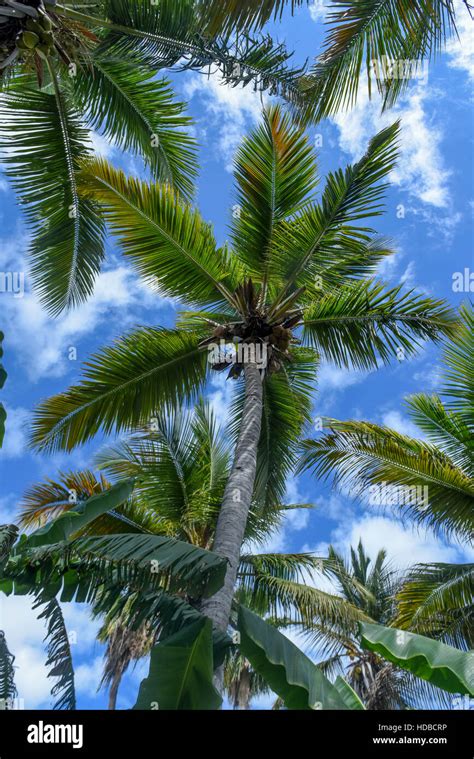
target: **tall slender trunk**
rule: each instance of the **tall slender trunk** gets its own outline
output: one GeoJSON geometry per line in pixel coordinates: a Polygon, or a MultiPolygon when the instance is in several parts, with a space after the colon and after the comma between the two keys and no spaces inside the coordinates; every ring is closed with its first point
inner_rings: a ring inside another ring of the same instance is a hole
{"type": "Polygon", "coordinates": [[[262,380],[257,366],[253,363],[247,363],[244,368],[245,378],[245,395],[242,419],[231,473],[227,483],[219,516],[212,551],[228,559],[228,567],[223,587],[213,596],[202,603],[201,611],[211,619],[216,629],[226,630],[228,625],[243,540],[255,482],[257,451],[261,428],[263,395],[262,380]]]}
{"type": "Polygon", "coordinates": [[[108,710],[116,710],[116,705],[118,691],[122,677],[123,671],[119,670],[114,676],[110,688],[109,693],[108,710]]]}

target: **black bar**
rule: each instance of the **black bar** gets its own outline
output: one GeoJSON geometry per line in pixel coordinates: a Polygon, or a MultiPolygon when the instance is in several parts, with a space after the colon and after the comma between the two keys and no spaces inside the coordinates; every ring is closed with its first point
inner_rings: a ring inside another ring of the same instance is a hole
{"type": "Polygon", "coordinates": [[[0,711],[0,759],[20,759],[37,756],[42,757],[129,757],[170,755],[177,751],[180,755],[188,748],[202,755],[215,755],[213,737],[224,731],[224,754],[268,755],[271,750],[277,750],[280,756],[294,745],[294,757],[303,751],[312,759],[325,755],[329,759],[358,756],[383,756],[455,757],[459,759],[471,759],[474,755],[472,736],[472,713],[468,711],[409,711],[401,712],[349,711],[345,712],[323,711],[172,712],[168,711],[137,712],[133,711],[62,711],[13,711],[0,711]],[[74,749],[71,743],[50,743],[48,738],[69,739],[77,744],[81,742],[80,726],[82,729],[82,746],[74,749]],[[42,743],[28,742],[28,736],[32,739],[43,739],[42,743]]]}

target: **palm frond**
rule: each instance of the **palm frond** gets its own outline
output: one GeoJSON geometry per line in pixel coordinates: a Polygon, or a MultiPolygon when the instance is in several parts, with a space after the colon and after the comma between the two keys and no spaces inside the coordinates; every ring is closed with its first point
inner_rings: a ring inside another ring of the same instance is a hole
{"type": "Polygon", "coordinates": [[[397,595],[397,611],[393,625],[402,629],[410,629],[421,634],[440,639],[451,645],[468,650],[473,647],[473,629],[474,613],[473,600],[474,578],[474,564],[449,564],[435,563],[417,565],[411,569],[397,595]]]}
{"type": "Polygon", "coordinates": [[[407,397],[407,405],[410,410],[410,414],[414,421],[427,436],[428,440],[445,452],[455,464],[464,470],[468,476],[473,477],[474,473],[474,453],[472,443],[472,432],[459,414],[451,412],[444,406],[438,395],[429,396],[422,393],[407,397]]]}
{"type": "Polygon", "coordinates": [[[315,156],[307,138],[277,106],[263,112],[263,119],[251,134],[245,138],[237,153],[235,161],[235,176],[237,187],[237,200],[238,214],[234,214],[231,230],[234,249],[256,281],[262,280],[266,288],[271,270],[271,254],[275,230],[281,222],[300,210],[307,197],[314,187],[317,179],[315,156]]]}
{"type": "Polygon", "coordinates": [[[0,704],[4,710],[8,703],[17,696],[17,690],[14,679],[15,673],[14,665],[15,657],[9,650],[4,632],[0,630],[0,704]]]}
{"type": "Polygon", "coordinates": [[[461,417],[471,431],[471,436],[474,432],[474,367],[474,311],[472,305],[465,304],[460,308],[461,324],[460,329],[447,346],[444,355],[444,361],[448,368],[445,377],[446,382],[442,393],[450,399],[450,408],[461,417]]]}
{"type": "Polygon", "coordinates": [[[143,328],[127,336],[95,356],[88,362],[82,383],[40,404],[36,412],[32,427],[32,445],[41,450],[68,450],[87,441],[101,428],[108,435],[113,429],[118,432],[142,425],[150,425],[156,411],[163,403],[173,404],[178,396],[191,398],[197,394],[205,381],[207,367],[205,353],[198,348],[198,339],[194,334],[175,330],[143,328]]]}
{"type": "Polygon", "coordinates": [[[61,608],[55,598],[44,602],[40,592],[33,606],[34,610],[43,607],[38,617],[45,620],[47,625],[47,634],[45,638],[48,642],[46,667],[49,668],[48,677],[59,677],[51,689],[51,695],[57,698],[52,708],[57,710],[65,709],[72,710],[76,709],[76,700],[74,670],[70,643],[61,608]]]}
{"type": "Polygon", "coordinates": [[[273,259],[285,286],[276,303],[280,303],[294,287],[307,286],[316,276],[339,260],[363,254],[360,246],[369,243],[373,230],[365,226],[358,226],[355,222],[380,215],[382,211],[382,200],[387,185],[379,182],[386,179],[396,162],[399,131],[399,123],[397,122],[380,132],[371,140],[364,156],[356,163],[328,175],[320,204],[314,204],[279,229],[275,237],[273,259]]]}
{"type": "Polygon", "coordinates": [[[327,420],[326,425],[331,431],[317,440],[307,440],[303,442],[300,470],[311,469],[318,476],[325,478],[332,476],[337,487],[348,486],[355,495],[371,499],[373,507],[394,509],[412,518],[419,524],[450,535],[456,535],[459,539],[472,538],[474,526],[473,510],[474,498],[474,486],[472,480],[443,453],[428,443],[408,437],[386,427],[364,422],[327,420]]]}
{"type": "Polygon", "coordinates": [[[283,44],[274,42],[270,36],[251,34],[245,29],[233,31],[224,27],[215,32],[209,32],[213,21],[207,10],[199,6],[192,0],[162,0],[156,3],[149,3],[145,0],[136,0],[132,5],[126,0],[109,0],[107,6],[107,30],[101,39],[100,52],[113,60],[134,60],[153,69],[176,67],[182,70],[194,70],[218,73],[226,84],[233,86],[240,84],[253,86],[261,91],[270,89],[298,105],[301,99],[299,80],[306,70],[306,65],[302,67],[291,66],[292,53],[288,52],[283,44]]]}
{"type": "Polygon", "coordinates": [[[209,32],[214,33],[223,29],[242,29],[261,28],[270,20],[280,18],[287,7],[294,13],[295,9],[308,3],[310,0],[213,0],[209,3],[202,1],[198,4],[202,6],[203,20],[209,24],[209,32]]]}
{"type": "Polygon", "coordinates": [[[453,335],[457,325],[455,313],[442,301],[416,295],[411,291],[403,293],[401,286],[388,290],[381,284],[374,281],[364,281],[342,287],[334,292],[328,292],[306,308],[304,313],[303,332],[306,343],[317,350],[328,360],[340,366],[348,367],[352,365],[360,369],[377,368],[380,359],[387,364],[392,356],[401,360],[415,353],[425,340],[438,340],[445,335],[453,335]]]}
{"type": "Polygon", "coordinates": [[[423,59],[433,57],[442,47],[449,35],[455,32],[455,8],[452,0],[424,0],[414,3],[410,0],[335,0],[327,21],[331,26],[327,34],[322,55],[318,58],[308,76],[302,82],[302,88],[307,99],[306,118],[321,119],[340,110],[347,110],[354,105],[365,72],[370,96],[374,84],[383,98],[385,106],[390,106],[423,64],[423,59]]]}
{"type": "Polygon", "coordinates": [[[25,206],[26,217],[33,234],[30,250],[32,278],[41,302],[53,315],[82,302],[92,294],[95,281],[103,258],[104,228],[96,201],[81,196],[78,187],[79,161],[91,153],[88,134],[67,92],[59,88],[56,81],[53,93],[35,89],[31,78],[26,76],[18,78],[8,92],[1,96],[0,119],[3,123],[0,138],[6,171],[25,206]]]}
{"type": "Polygon", "coordinates": [[[165,78],[157,80],[151,70],[122,61],[110,61],[98,54],[93,57],[91,67],[79,69],[74,81],[73,98],[86,116],[88,123],[92,128],[102,130],[105,137],[124,150],[142,157],[151,170],[153,178],[157,181],[174,186],[184,197],[192,198],[195,178],[197,174],[195,142],[187,131],[192,121],[185,114],[185,105],[175,100],[169,83],[165,78]]]}
{"type": "Polygon", "coordinates": [[[169,187],[144,182],[134,178],[127,178],[122,172],[111,167],[101,159],[87,164],[81,178],[81,187],[103,206],[104,213],[113,233],[117,236],[126,255],[130,256],[142,276],[153,286],[158,286],[161,293],[205,307],[211,304],[232,302],[232,297],[228,288],[230,265],[222,250],[218,251],[211,228],[204,222],[199,213],[183,203],[179,195],[169,187]]]}

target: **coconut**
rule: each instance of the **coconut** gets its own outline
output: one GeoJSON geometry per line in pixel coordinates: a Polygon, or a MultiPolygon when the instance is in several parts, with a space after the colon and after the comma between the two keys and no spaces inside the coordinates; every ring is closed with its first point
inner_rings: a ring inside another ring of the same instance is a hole
{"type": "Polygon", "coordinates": [[[22,33],[22,39],[24,43],[28,49],[34,49],[39,42],[39,36],[35,32],[26,30],[22,33]]]}

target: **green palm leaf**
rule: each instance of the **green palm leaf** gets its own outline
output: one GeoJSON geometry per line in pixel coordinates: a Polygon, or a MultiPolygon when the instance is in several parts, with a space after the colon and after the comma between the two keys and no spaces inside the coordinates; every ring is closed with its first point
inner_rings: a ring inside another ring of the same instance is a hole
{"type": "Polygon", "coordinates": [[[354,224],[364,219],[380,215],[382,211],[382,199],[387,185],[379,182],[388,176],[396,161],[399,126],[398,121],[380,132],[370,141],[367,151],[360,161],[328,175],[320,204],[311,206],[281,228],[275,238],[274,261],[285,285],[276,303],[282,302],[293,287],[314,285],[314,277],[321,274],[326,266],[331,267],[337,260],[366,254],[364,247],[370,242],[371,228],[354,224]]]}
{"type": "Polygon", "coordinates": [[[104,213],[113,233],[118,237],[125,253],[129,255],[146,281],[160,288],[160,292],[202,306],[219,303],[232,303],[232,297],[227,287],[231,266],[223,251],[218,250],[210,226],[203,221],[199,213],[183,203],[179,196],[170,187],[146,183],[126,176],[103,161],[98,160],[88,164],[81,178],[81,187],[103,206],[104,213]]]}
{"type": "Polygon", "coordinates": [[[10,653],[6,640],[4,632],[0,630],[0,703],[5,710],[7,703],[17,695],[17,689],[15,685],[14,677],[15,673],[14,668],[14,664],[15,656],[10,653]]]}
{"type": "Polygon", "coordinates": [[[325,40],[323,53],[316,61],[309,75],[301,84],[307,100],[306,116],[318,120],[338,111],[352,107],[356,100],[361,80],[366,71],[370,95],[374,77],[379,91],[384,98],[385,105],[391,105],[421,65],[423,58],[431,58],[442,48],[447,36],[455,31],[454,3],[450,0],[424,0],[414,3],[410,0],[335,0],[327,21],[332,25],[325,40]],[[397,66],[394,76],[384,75],[383,69],[379,69],[379,76],[372,68],[374,60],[380,67],[384,60],[397,66]],[[404,61],[417,62],[413,70],[404,68],[399,64],[404,61]]]}
{"type": "Polygon", "coordinates": [[[33,237],[30,250],[32,278],[42,303],[54,315],[85,300],[91,294],[103,257],[104,228],[96,201],[80,196],[78,188],[79,161],[89,154],[88,134],[72,101],[66,90],[60,90],[55,79],[53,93],[34,89],[32,78],[20,76],[0,101],[0,119],[4,122],[0,137],[6,170],[26,207],[26,216],[32,230],[33,237]]]}
{"type": "Polygon", "coordinates": [[[296,8],[309,2],[309,0],[211,0],[211,2],[202,2],[204,19],[209,23],[210,31],[214,32],[227,28],[231,29],[235,28],[246,29],[255,27],[260,29],[272,18],[276,19],[281,16],[286,7],[290,7],[292,14],[296,8]]]}
{"type": "Polygon", "coordinates": [[[386,364],[393,355],[404,358],[416,352],[426,339],[437,340],[442,336],[453,334],[457,325],[454,312],[441,301],[414,295],[410,292],[402,293],[401,286],[387,291],[380,283],[368,281],[353,284],[325,294],[306,308],[304,313],[303,332],[306,343],[317,350],[328,360],[340,366],[354,366],[361,369],[376,368],[381,358],[386,364]]]}
{"type": "Polygon", "coordinates": [[[275,628],[244,607],[240,605],[238,627],[241,635],[240,650],[251,663],[253,668],[261,675],[275,693],[282,698],[287,709],[347,709],[346,703],[337,690],[305,654],[275,628]]]}
{"type": "Polygon", "coordinates": [[[445,376],[446,382],[442,392],[450,399],[450,408],[462,418],[471,431],[471,436],[474,432],[474,422],[473,418],[474,400],[474,312],[472,305],[465,304],[460,308],[461,320],[461,326],[454,338],[447,346],[444,355],[444,360],[448,368],[445,376]]]}
{"type": "Polygon", "coordinates": [[[444,406],[438,395],[429,396],[422,393],[407,397],[407,405],[414,421],[427,436],[430,442],[437,446],[448,455],[455,464],[461,468],[470,476],[474,476],[474,455],[471,430],[460,415],[452,412],[444,406]]]}
{"type": "Polygon", "coordinates": [[[126,501],[131,495],[135,482],[134,478],[121,482],[102,492],[94,495],[68,511],[60,514],[57,518],[36,530],[21,545],[22,550],[60,543],[68,540],[71,536],[80,531],[100,516],[126,501]]]}
{"type": "Polygon", "coordinates": [[[431,637],[441,638],[446,642],[461,648],[473,648],[473,624],[474,610],[473,606],[474,564],[448,564],[436,563],[415,565],[410,571],[397,595],[397,613],[393,626],[405,629],[410,629],[431,637]]]}
{"type": "Polygon", "coordinates": [[[266,286],[269,275],[272,271],[271,262],[272,249],[275,232],[281,222],[300,210],[307,196],[315,186],[317,177],[314,152],[307,138],[292,123],[288,116],[284,116],[279,107],[264,111],[262,123],[241,143],[235,161],[235,175],[237,186],[238,213],[234,215],[231,231],[234,248],[256,280],[262,279],[266,286]]]}
{"type": "Polygon", "coordinates": [[[402,498],[403,493],[398,497],[397,506],[421,525],[428,526],[438,531],[457,535],[460,539],[472,537],[474,526],[473,510],[474,498],[474,483],[447,456],[430,444],[400,434],[388,428],[364,422],[327,420],[326,424],[331,431],[316,441],[303,441],[300,470],[311,468],[316,475],[323,477],[333,476],[336,486],[349,486],[355,494],[368,494],[368,488],[372,486],[375,496],[379,493],[380,506],[390,506],[383,499],[391,493],[377,490],[377,486],[427,487],[428,498],[402,498]]]}
{"type": "Polygon", "coordinates": [[[47,626],[47,634],[45,638],[48,642],[46,667],[49,668],[48,677],[59,677],[51,689],[51,695],[57,698],[52,708],[56,710],[66,709],[71,710],[76,709],[75,679],[70,643],[61,608],[58,602],[54,598],[43,603],[40,592],[33,607],[35,609],[43,607],[37,619],[45,619],[47,626]]]}
{"type": "Polygon", "coordinates": [[[206,354],[198,348],[198,339],[195,334],[163,329],[142,329],[131,334],[96,356],[88,363],[84,379],[81,384],[72,387],[67,391],[44,402],[38,407],[33,425],[32,445],[41,450],[70,449],[87,441],[102,428],[107,435],[113,430],[120,431],[151,423],[157,409],[164,403],[174,403],[177,397],[196,395],[204,383],[207,369],[206,354]]]}
{"type": "Polygon", "coordinates": [[[137,568],[154,572],[154,561],[160,573],[171,572],[174,586],[179,589],[185,584],[186,588],[197,596],[208,596],[216,592],[222,585],[226,569],[226,560],[203,549],[175,539],[152,535],[120,534],[81,538],[73,542],[73,548],[80,556],[115,563],[133,563],[137,568]]]}
{"type": "MultiPolygon", "coordinates": [[[[288,52],[283,44],[274,43],[270,36],[249,35],[244,28],[235,32],[218,22],[218,34],[211,30],[213,19],[209,14],[209,8],[198,5],[194,0],[162,0],[158,3],[149,3],[145,0],[136,0],[132,5],[126,0],[109,0],[107,4],[107,21],[101,25],[108,30],[101,40],[101,52],[113,60],[130,59],[154,69],[167,68],[179,65],[180,69],[202,70],[208,67],[217,69],[226,83],[232,86],[253,84],[255,89],[276,91],[289,100],[296,103],[300,101],[299,79],[306,69],[289,65],[292,54],[288,52]]],[[[77,11],[72,11],[73,17],[86,21],[86,16],[77,11]]]]}
{"type": "Polygon", "coordinates": [[[194,140],[186,131],[192,121],[184,113],[185,105],[175,100],[168,81],[164,79],[157,80],[149,69],[131,64],[125,61],[109,61],[107,57],[96,54],[92,60],[92,69],[80,69],[74,79],[74,98],[81,110],[87,114],[89,126],[96,129],[103,127],[104,136],[123,149],[143,158],[157,181],[172,185],[186,197],[192,197],[194,180],[197,173],[194,140]]]}
{"type": "Polygon", "coordinates": [[[218,709],[222,701],[221,697],[213,685],[213,672],[212,625],[210,620],[202,619],[156,645],[151,651],[149,676],[142,681],[134,709],[150,710],[159,708],[161,710],[218,709]]]}

